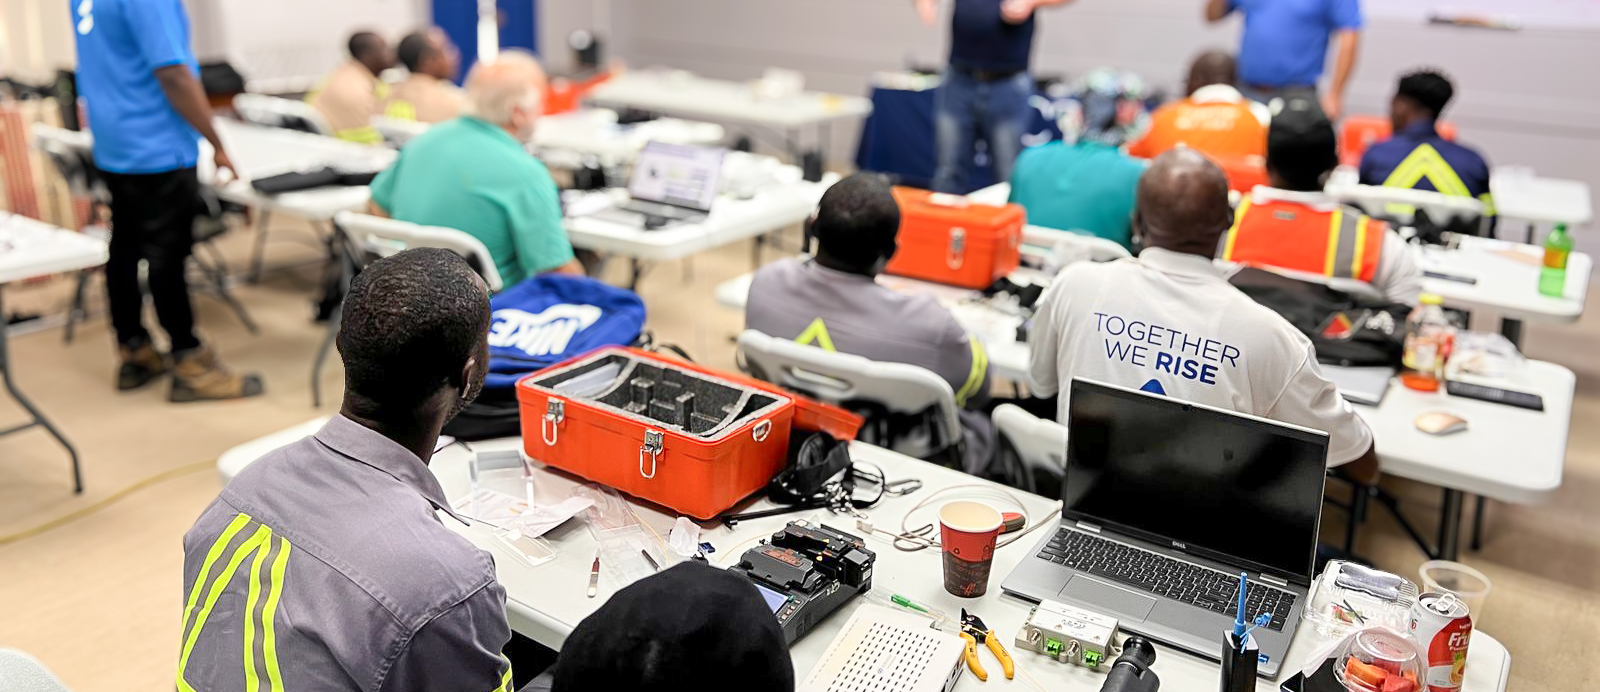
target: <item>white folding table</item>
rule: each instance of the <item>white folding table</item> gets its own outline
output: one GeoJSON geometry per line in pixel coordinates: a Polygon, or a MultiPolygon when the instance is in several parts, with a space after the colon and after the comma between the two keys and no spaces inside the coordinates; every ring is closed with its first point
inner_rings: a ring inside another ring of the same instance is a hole
{"type": "MultiPolygon", "coordinates": [[[[708,215],[703,221],[649,231],[638,225],[621,223],[591,216],[568,216],[563,223],[573,246],[629,258],[634,262],[632,283],[636,284],[641,271],[640,263],[677,259],[750,238],[760,239],[763,235],[803,221],[811,214],[822,195],[839,177],[829,173],[819,183],[800,180],[774,183],[760,189],[749,199],[738,199],[723,195],[716,198],[708,215]]],[[[621,199],[622,190],[603,192],[621,199]]]]}
{"type": "Polygon", "coordinates": [[[865,117],[872,112],[871,100],[864,97],[810,92],[775,98],[761,97],[746,83],[706,78],[681,71],[645,70],[621,74],[596,87],[584,96],[587,102],[626,107],[696,119],[764,126],[779,130],[784,136],[784,147],[798,162],[801,130],[808,127],[816,127],[819,148],[826,148],[832,121],[865,117]]]}
{"type": "MultiPolygon", "coordinates": [[[[974,599],[955,598],[942,589],[940,555],[932,550],[910,553],[896,551],[885,538],[868,537],[868,546],[877,553],[873,589],[903,595],[953,614],[964,608],[977,613],[1004,638],[1020,669],[1052,690],[1099,690],[1105,674],[1049,661],[1016,649],[1010,641],[1027,617],[1032,604],[1000,592],[999,584],[1055,523],[1052,501],[1014,490],[1032,519],[1051,524],[997,552],[987,596],[974,599]]],[[[551,562],[531,567],[506,552],[484,527],[468,528],[447,521],[476,544],[495,554],[499,580],[507,593],[507,612],[514,630],[557,650],[579,622],[619,588],[603,571],[596,599],[584,597],[596,545],[583,525],[574,521],[546,535],[559,554],[551,562]]],[[[978,485],[978,490],[950,492],[950,498],[977,497],[994,501],[997,484],[862,443],[851,443],[852,458],[879,465],[889,479],[919,478],[924,488],[906,497],[890,497],[867,512],[879,526],[896,526],[909,509],[934,492],[960,485],[978,485]]],[[[709,559],[719,568],[736,561],[742,552],[796,518],[811,518],[855,534],[854,521],[822,511],[743,521],[734,530],[715,524],[700,535],[718,549],[709,559]]],[[[1479,631],[1472,642],[1464,692],[1503,691],[1511,660],[1503,645],[1479,631]]],[[[1169,689],[1202,690],[1218,685],[1219,669],[1216,663],[1161,646],[1154,669],[1169,689]]],[[[863,599],[855,599],[791,648],[797,678],[804,678],[863,599]]],[[[468,451],[454,445],[435,456],[431,466],[449,497],[460,497],[469,489],[468,451]]],[[[532,484],[538,502],[554,502],[565,498],[580,480],[536,467],[532,484]]],[[[1021,673],[1011,682],[996,674],[983,684],[964,672],[957,690],[1030,689],[1021,673]]],[[[664,538],[676,517],[651,505],[635,502],[636,513],[664,538]]],[[[526,486],[510,472],[481,482],[520,497],[526,486]]],[[[1315,635],[1303,627],[1287,660],[1298,661],[1316,646],[1315,635]]],[[[515,449],[521,442],[515,438],[474,444],[475,449],[515,449]]],[[[936,502],[913,517],[913,524],[935,521],[936,502]]],[[[1258,680],[1257,690],[1276,692],[1276,684],[1258,680]]],[[[764,499],[750,505],[753,510],[773,507],[764,499]]]]}
{"type": "Polygon", "coordinates": [[[23,217],[0,211],[0,375],[8,392],[30,417],[28,422],[0,430],[0,437],[37,426],[42,427],[67,450],[72,462],[74,493],[81,493],[83,487],[78,454],[69,441],[17,387],[12,377],[12,370],[9,360],[7,331],[4,315],[3,290],[6,284],[38,276],[77,270],[104,264],[108,257],[108,247],[105,241],[23,217]]]}
{"type": "MultiPolygon", "coordinates": [[[[1029,676],[1052,690],[1098,691],[1105,674],[1054,662],[1012,647],[1011,639],[1027,618],[1032,604],[1002,593],[999,584],[1055,524],[1054,502],[1013,489],[1031,520],[1048,524],[1011,545],[997,550],[988,595],[970,600],[954,597],[942,589],[940,555],[936,551],[900,552],[884,538],[867,537],[868,547],[876,553],[874,591],[901,594],[953,614],[964,608],[977,613],[1001,635],[1014,656],[1019,673],[1013,681],[994,674],[986,684],[963,672],[957,690],[1030,689],[1029,676]]],[[[444,523],[495,557],[498,580],[507,592],[507,618],[515,631],[558,651],[575,627],[621,587],[603,569],[596,598],[585,596],[597,544],[579,519],[554,529],[544,537],[557,550],[554,559],[532,567],[502,545],[485,525],[463,526],[446,518],[444,523]]],[[[896,527],[912,508],[933,493],[958,486],[976,486],[948,493],[949,499],[974,498],[1009,506],[994,483],[863,443],[851,443],[852,458],[880,466],[889,480],[916,478],[925,484],[918,492],[902,497],[888,497],[866,512],[878,526],[896,527]]],[[[745,521],[731,529],[721,524],[705,524],[700,538],[717,548],[709,557],[713,565],[724,568],[760,540],[795,519],[811,519],[860,535],[851,520],[821,510],[745,521]]],[[[1512,660],[1506,648],[1486,632],[1474,632],[1462,692],[1504,692],[1512,660]]],[[[536,502],[557,503],[583,480],[533,464],[531,483],[525,483],[516,469],[480,472],[480,485],[522,498],[531,486],[536,502]]],[[[1217,663],[1161,646],[1153,669],[1169,689],[1202,690],[1217,686],[1220,673],[1217,663]]],[[[855,599],[790,648],[797,678],[804,679],[862,599],[855,599]]],[[[450,499],[462,498],[471,489],[471,450],[457,443],[437,452],[429,465],[450,499]]],[[[320,419],[239,446],[223,454],[225,479],[259,456],[316,431],[320,419]]],[[[632,500],[636,516],[663,538],[677,517],[658,507],[632,500]]],[[[1291,663],[1299,662],[1316,648],[1319,640],[1309,628],[1301,628],[1287,657],[1291,663]]],[[[471,443],[470,448],[480,452],[514,450],[522,445],[518,437],[471,443]]],[[[912,525],[934,521],[938,501],[910,516],[912,525]]],[[[1258,679],[1258,692],[1277,692],[1277,683],[1258,679]]],[[[774,507],[767,500],[751,502],[750,510],[774,507]]],[[[1284,678],[1297,666],[1285,666],[1284,678]]]]}

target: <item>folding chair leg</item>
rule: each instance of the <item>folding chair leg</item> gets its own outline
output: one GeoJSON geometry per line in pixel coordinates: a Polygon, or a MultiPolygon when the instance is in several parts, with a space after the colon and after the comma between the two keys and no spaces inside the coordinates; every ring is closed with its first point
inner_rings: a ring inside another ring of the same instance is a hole
{"type": "Polygon", "coordinates": [[[208,277],[217,296],[233,310],[250,333],[254,335],[259,333],[258,328],[249,315],[245,307],[233,297],[227,285],[224,259],[212,243],[208,241],[198,244],[212,258],[208,261],[197,252],[193,256],[197,264],[208,277]]]}
{"type": "Polygon", "coordinates": [[[254,284],[259,283],[263,272],[264,252],[268,230],[268,226],[271,216],[270,210],[262,209],[258,216],[256,226],[256,234],[251,262],[251,267],[248,282],[254,284]]]}
{"type": "Polygon", "coordinates": [[[64,343],[71,344],[74,338],[76,324],[87,319],[85,294],[91,270],[85,269],[78,272],[74,295],[64,332],[64,343]]]}
{"type": "Polygon", "coordinates": [[[314,408],[321,408],[320,374],[329,353],[332,349],[338,333],[342,317],[342,301],[334,310],[328,321],[327,332],[315,358],[311,375],[311,386],[314,408]]]}

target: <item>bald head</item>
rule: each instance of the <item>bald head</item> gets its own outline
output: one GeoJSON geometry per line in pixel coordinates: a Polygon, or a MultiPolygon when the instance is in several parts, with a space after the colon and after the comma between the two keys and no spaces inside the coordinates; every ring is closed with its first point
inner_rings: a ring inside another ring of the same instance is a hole
{"type": "Polygon", "coordinates": [[[531,136],[534,123],[542,112],[546,76],[538,61],[529,54],[517,51],[500,52],[492,63],[480,63],[473,68],[466,81],[469,114],[505,128],[524,142],[531,136]]]}
{"type": "Polygon", "coordinates": [[[1214,255],[1219,237],[1232,224],[1232,212],[1229,205],[1227,180],[1220,168],[1194,150],[1180,146],[1158,157],[1140,178],[1134,220],[1135,228],[1140,232],[1144,246],[1209,257],[1214,255]]]}
{"type": "Polygon", "coordinates": [[[1188,79],[1188,93],[1190,94],[1202,87],[1220,84],[1233,85],[1236,80],[1236,60],[1231,54],[1221,51],[1207,51],[1196,57],[1192,64],[1188,79]]]}

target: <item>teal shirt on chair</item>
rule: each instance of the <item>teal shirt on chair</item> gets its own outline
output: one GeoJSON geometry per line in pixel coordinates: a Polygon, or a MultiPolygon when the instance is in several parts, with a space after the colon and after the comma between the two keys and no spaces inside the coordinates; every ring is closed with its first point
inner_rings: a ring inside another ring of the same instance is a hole
{"type": "Polygon", "coordinates": [[[480,240],[491,254],[507,289],[527,277],[559,268],[573,259],[573,251],[563,226],[558,190],[546,167],[504,129],[480,119],[465,116],[436,125],[404,146],[395,162],[375,178],[371,186],[373,201],[396,220],[461,230],[480,240]]]}
{"type": "Polygon", "coordinates": [[[1111,240],[1131,249],[1131,217],[1135,204],[1137,184],[1147,164],[1122,153],[1114,147],[1089,141],[1072,145],[1057,141],[1025,150],[1018,158],[1012,175],[1010,200],[1026,208],[1028,224],[1055,229],[1084,233],[1111,240]]]}

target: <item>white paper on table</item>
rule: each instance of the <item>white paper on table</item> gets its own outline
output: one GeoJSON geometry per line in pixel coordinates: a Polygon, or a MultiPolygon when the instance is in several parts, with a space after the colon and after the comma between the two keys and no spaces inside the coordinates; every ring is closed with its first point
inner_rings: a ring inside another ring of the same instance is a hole
{"type": "Polygon", "coordinates": [[[571,497],[557,504],[548,506],[531,505],[524,499],[486,488],[478,488],[454,504],[455,508],[470,518],[505,529],[513,529],[523,537],[537,538],[595,504],[591,498],[571,497]]]}
{"type": "Polygon", "coordinates": [[[469,518],[498,526],[502,528],[519,528],[514,525],[529,508],[529,504],[523,499],[501,492],[485,488],[477,488],[454,504],[454,508],[469,518]]]}
{"type": "Polygon", "coordinates": [[[524,536],[538,537],[567,521],[579,513],[591,507],[594,503],[592,499],[581,497],[570,497],[555,505],[526,507],[517,523],[524,536]]]}

